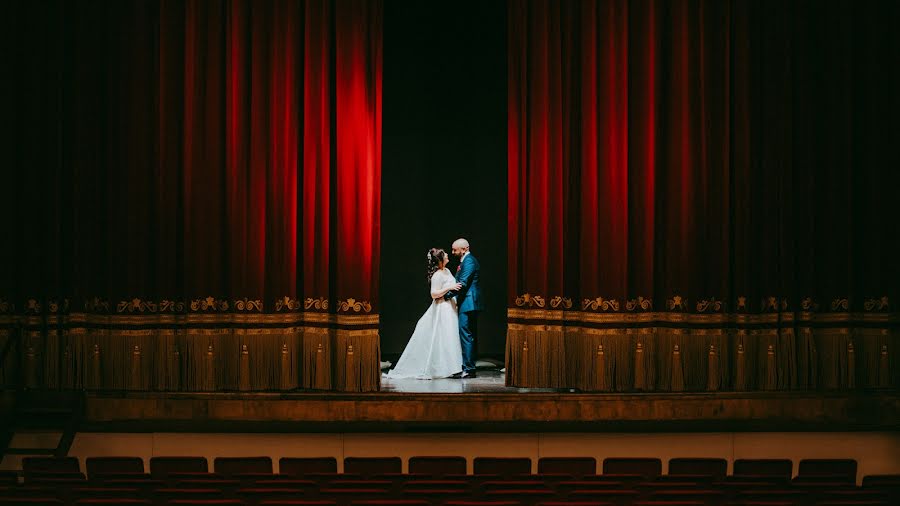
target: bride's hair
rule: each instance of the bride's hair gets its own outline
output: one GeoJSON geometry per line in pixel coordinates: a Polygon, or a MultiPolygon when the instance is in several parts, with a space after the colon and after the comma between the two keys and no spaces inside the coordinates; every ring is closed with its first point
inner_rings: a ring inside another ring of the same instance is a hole
{"type": "Polygon", "coordinates": [[[430,284],[433,274],[439,270],[442,262],[447,258],[447,256],[444,250],[437,248],[431,248],[427,254],[427,279],[430,284]]]}

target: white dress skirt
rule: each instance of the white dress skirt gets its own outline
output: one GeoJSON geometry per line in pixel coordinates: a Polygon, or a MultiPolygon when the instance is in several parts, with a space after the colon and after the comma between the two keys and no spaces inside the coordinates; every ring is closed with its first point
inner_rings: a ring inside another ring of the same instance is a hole
{"type": "MultiPolygon", "coordinates": [[[[419,320],[407,345],[395,367],[387,374],[387,378],[396,379],[406,378],[427,379],[446,378],[462,371],[462,353],[459,335],[457,306],[455,299],[447,300],[441,298],[433,300],[430,306],[419,320]]],[[[454,285],[457,281],[447,268],[445,268],[433,274],[431,282],[431,291],[436,292],[454,285]]]]}

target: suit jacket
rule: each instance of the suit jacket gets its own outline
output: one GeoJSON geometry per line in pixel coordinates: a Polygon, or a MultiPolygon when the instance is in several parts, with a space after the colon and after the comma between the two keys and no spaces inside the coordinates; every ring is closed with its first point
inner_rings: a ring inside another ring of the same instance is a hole
{"type": "Polygon", "coordinates": [[[463,259],[456,277],[457,282],[463,285],[459,291],[451,291],[446,294],[445,298],[449,299],[456,296],[458,308],[461,313],[484,310],[483,295],[480,288],[480,264],[476,258],[470,253],[463,259]]]}

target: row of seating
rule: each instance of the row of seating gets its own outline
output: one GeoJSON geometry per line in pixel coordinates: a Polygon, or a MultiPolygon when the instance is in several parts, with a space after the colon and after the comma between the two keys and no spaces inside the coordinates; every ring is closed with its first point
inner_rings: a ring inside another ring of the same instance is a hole
{"type": "Polygon", "coordinates": [[[151,473],[145,473],[142,459],[133,457],[87,458],[88,476],[81,472],[77,458],[30,458],[24,464],[24,483],[0,486],[0,504],[73,504],[93,506],[119,504],[241,505],[374,506],[438,506],[446,504],[496,506],[533,505],[688,506],[753,505],[778,506],[884,506],[900,504],[900,475],[865,476],[862,487],[856,487],[856,463],[848,460],[809,460],[801,463],[799,476],[791,477],[790,461],[762,460],[736,462],[735,470],[755,473],[722,475],[723,459],[674,459],[669,462],[669,474],[662,476],[660,459],[607,459],[602,463],[604,474],[595,475],[596,463],[592,458],[547,458],[538,460],[539,471],[559,471],[565,468],[576,473],[546,472],[530,475],[530,459],[475,459],[476,474],[464,474],[466,461],[463,457],[415,457],[409,461],[410,470],[430,471],[402,475],[399,458],[347,458],[344,467],[357,472],[336,473],[336,459],[281,459],[281,474],[272,474],[272,461],[267,457],[215,459],[213,472],[209,472],[205,457],[158,457],[151,461],[151,473]]]}
{"type": "MultiPolygon", "coordinates": [[[[832,479],[857,483],[857,462],[852,459],[804,459],[799,462],[797,478],[828,476],[832,479]]],[[[467,459],[457,456],[418,456],[409,458],[407,474],[437,477],[467,474],[467,459]]],[[[708,476],[719,481],[727,477],[728,461],[721,458],[673,458],[668,461],[668,475],[708,476]]],[[[537,462],[537,474],[557,474],[580,478],[597,474],[597,460],[592,457],[542,457],[537,462]]],[[[662,460],[657,458],[607,458],[602,461],[602,475],[637,475],[650,480],[662,475],[662,460]]],[[[787,480],[793,478],[793,462],[788,459],[739,459],[734,461],[732,475],[764,476],[787,480]]],[[[342,474],[366,477],[385,474],[401,474],[403,461],[398,457],[346,457],[342,474]]],[[[153,479],[164,479],[172,473],[209,473],[209,463],[205,457],[158,457],[150,458],[149,473],[153,479]]],[[[242,474],[273,474],[273,463],[271,457],[219,457],[214,460],[213,472],[226,477],[242,474]]],[[[85,460],[87,476],[92,479],[102,475],[145,472],[144,461],[139,457],[90,457],[85,460]]],[[[530,458],[492,458],[480,457],[473,460],[473,474],[507,476],[532,474],[532,462],[530,458]]],[[[314,474],[337,474],[337,461],[334,457],[311,458],[284,457],[279,460],[279,474],[299,477],[314,474]]],[[[23,472],[25,476],[43,473],[81,473],[80,461],[75,457],[28,457],[23,460],[23,472]]],[[[10,475],[0,476],[0,483],[10,479],[10,475]]]]}

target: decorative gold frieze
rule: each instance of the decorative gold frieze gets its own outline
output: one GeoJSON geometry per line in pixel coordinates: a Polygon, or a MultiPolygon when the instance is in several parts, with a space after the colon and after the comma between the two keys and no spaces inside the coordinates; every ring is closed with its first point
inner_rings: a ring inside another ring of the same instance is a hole
{"type": "Polygon", "coordinates": [[[307,310],[311,309],[322,310],[327,310],[329,307],[329,302],[327,298],[323,297],[316,298],[306,298],[304,302],[304,308],[307,310]]]}
{"type": "Polygon", "coordinates": [[[227,300],[221,300],[210,296],[203,299],[196,299],[191,301],[190,307],[192,311],[228,311],[229,307],[229,304],[227,300]]]}
{"type": "Polygon", "coordinates": [[[556,309],[562,307],[562,309],[568,309],[572,308],[573,304],[573,299],[560,296],[556,296],[551,299],[550,304],[552,308],[556,309]]]}
{"type": "Polygon", "coordinates": [[[338,307],[339,311],[344,312],[354,311],[355,312],[371,312],[372,308],[371,304],[367,301],[358,301],[353,298],[348,298],[347,300],[338,302],[338,307]]]}
{"type": "Polygon", "coordinates": [[[285,295],[284,297],[280,298],[275,301],[275,311],[291,311],[299,309],[300,305],[298,300],[285,295]]]}
{"type": "Polygon", "coordinates": [[[696,305],[696,309],[698,313],[713,312],[721,312],[723,308],[723,302],[715,299],[714,297],[710,299],[705,299],[698,301],[696,305]]]}
{"type": "Polygon", "coordinates": [[[233,304],[237,311],[257,311],[261,312],[263,309],[263,305],[262,301],[258,299],[253,300],[246,298],[241,299],[236,299],[233,304]]]}
{"type": "Polygon", "coordinates": [[[582,309],[585,310],[589,309],[593,310],[612,311],[618,311],[620,307],[618,300],[614,299],[605,299],[601,296],[594,299],[584,299],[582,302],[582,309]]]}
{"type": "Polygon", "coordinates": [[[626,311],[634,311],[639,308],[644,311],[651,310],[653,306],[652,299],[648,299],[641,296],[639,296],[635,299],[631,299],[626,302],[626,311]]]}
{"type": "Polygon", "coordinates": [[[537,295],[533,295],[526,293],[516,298],[515,302],[516,306],[521,307],[534,307],[545,308],[545,301],[543,297],[537,295]]]}

